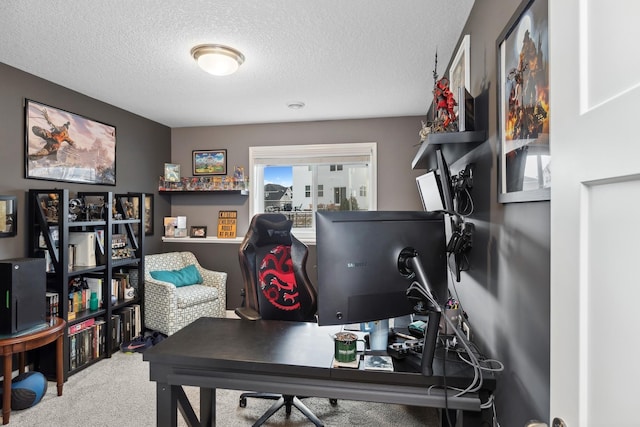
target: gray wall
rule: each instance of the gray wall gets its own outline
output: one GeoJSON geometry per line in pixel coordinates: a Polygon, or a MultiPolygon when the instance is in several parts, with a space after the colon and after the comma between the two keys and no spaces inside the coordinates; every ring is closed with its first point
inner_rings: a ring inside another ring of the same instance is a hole
{"type": "MultiPolygon", "coordinates": [[[[363,142],[378,142],[378,210],[422,210],[414,178],[425,171],[412,171],[410,165],[417,149],[421,117],[393,118],[310,122],[186,128],[172,129],[172,161],[181,165],[181,171],[192,171],[192,150],[211,149],[227,149],[228,167],[243,166],[249,172],[249,147],[306,144],[363,142]]],[[[247,196],[199,194],[160,195],[171,200],[172,215],[187,215],[187,225],[205,225],[215,234],[218,210],[238,210],[238,236],[243,235],[249,224],[249,201],[247,196]]],[[[227,308],[232,309],[241,304],[240,291],[242,287],[242,278],[239,267],[237,253],[240,244],[171,243],[163,243],[163,251],[178,250],[190,250],[196,253],[204,266],[228,272],[227,308]]],[[[311,246],[308,270],[311,279],[315,280],[315,248],[311,246]]]]}
{"type": "MultiPolygon", "coordinates": [[[[162,174],[163,163],[170,160],[171,153],[170,128],[125,111],[0,63],[0,146],[4,149],[0,158],[0,194],[15,195],[18,199],[18,236],[0,239],[0,260],[27,256],[27,213],[26,192],[32,188],[69,188],[72,192],[83,191],[100,191],[157,193],[158,176],[162,174]],[[100,186],[28,179],[24,178],[25,127],[24,120],[24,98],[30,99],[116,126],[116,186],[100,186]]],[[[158,251],[161,243],[162,216],[156,216],[154,225],[156,232],[147,239],[147,250],[158,251]]],[[[155,194],[156,214],[169,215],[169,203],[155,194]]]]}
{"type": "Polygon", "coordinates": [[[550,202],[497,204],[497,73],[496,40],[519,5],[521,0],[486,0],[476,3],[462,34],[471,34],[471,93],[487,106],[488,141],[454,166],[459,168],[468,163],[476,164],[473,193],[475,212],[471,217],[477,232],[471,259],[471,269],[456,286],[474,329],[476,340],[488,354],[501,360],[505,365],[505,372],[500,375],[497,393],[497,409],[501,425],[523,426],[528,419],[540,419],[549,422],[549,403],[550,265],[550,202]]]}

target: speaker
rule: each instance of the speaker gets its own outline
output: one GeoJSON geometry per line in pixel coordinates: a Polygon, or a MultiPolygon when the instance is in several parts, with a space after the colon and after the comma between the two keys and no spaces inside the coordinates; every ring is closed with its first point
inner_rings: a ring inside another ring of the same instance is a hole
{"type": "Polygon", "coordinates": [[[46,270],[44,258],[20,258],[16,259],[0,260],[0,334],[5,335],[15,334],[28,329],[46,323],[46,270]]]}
{"type": "MultiPolygon", "coordinates": [[[[38,403],[46,393],[48,383],[44,375],[39,372],[32,371],[22,373],[11,380],[11,410],[21,410],[26,409],[38,403]]],[[[0,409],[3,405],[3,386],[0,390],[0,409]]],[[[0,382],[0,386],[4,383],[0,382]]]]}

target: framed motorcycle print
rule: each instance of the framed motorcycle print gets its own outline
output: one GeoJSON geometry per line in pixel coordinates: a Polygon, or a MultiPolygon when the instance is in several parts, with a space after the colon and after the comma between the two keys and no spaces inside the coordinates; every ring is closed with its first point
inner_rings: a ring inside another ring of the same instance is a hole
{"type": "Polygon", "coordinates": [[[87,118],[49,105],[26,99],[25,104],[25,177],[29,179],[37,179],[89,184],[116,185],[116,127],[87,118]]]}

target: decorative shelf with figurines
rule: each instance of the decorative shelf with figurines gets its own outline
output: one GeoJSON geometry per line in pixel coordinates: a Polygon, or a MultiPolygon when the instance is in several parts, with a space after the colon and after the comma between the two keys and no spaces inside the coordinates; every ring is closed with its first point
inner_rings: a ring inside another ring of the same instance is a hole
{"type": "Polygon", "coordinates": [[[427,169],[431,170],[437,167],[434,154],[436,149],[441,149],[449,163],[454,162],[479,145],[486,141],[486,131],[478,128],[481,120],[475,115],[478,108],[486,110],[483,100],[473,98],[466,89],[465,85],[451,88],[449,78],[445,76],[438,78],[437,69],[437,53],[433,75],[434,81],[433,98],[427,114],[427,120],[422,122],[422,127],[419,133],[421,143],[419,149],[412,162],[412,169],[427,169]]]}
{"type": "Polygon", "coordinates": [[[240,167],[236,167],[233,175],[198,176],[184,177],[164,174],[166,175],[159,178],[159,193],[169,193],[173,194],[190,193],[212,193],[231,194],[248,195],[249,182],[248,178],[244,174],[244,168],[240,167]]]}
{"type": "Polygon", "coordinates": [[[248,195],[248,180],[237,181],[232,177],[182,177],[179,182],[170,181],[166,181],[161,177],[158,189],[159,193],[169,193],[173,194],[190,193],[212,193],[231,194],[248,195]]]}

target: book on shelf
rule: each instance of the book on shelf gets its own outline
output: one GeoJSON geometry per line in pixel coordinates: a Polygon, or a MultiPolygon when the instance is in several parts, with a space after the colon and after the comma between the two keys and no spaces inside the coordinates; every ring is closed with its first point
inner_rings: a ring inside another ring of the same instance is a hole
{"type": "Polygon", "coordinates": [[[123,272],[114,272],[113,275],[112,281],[116,282],[113,284],[114,288],[112,291],[119,301],[125,300],[125,291],[130,284],[129,273],[123,272]]]}
{"type": "Polygon", "coordinates": [[[55,292],[45,292],[46,302],[47,317],[52,317],[59,316],[59,294],[55,292]]]}
{"type": "Polygon", "coordinates": [[[98,332],[98,336],[96,345],[98,357],[106,353],[106,321],[101,318],[96,321],[94,326],[98,332]]]}
{"type": "Polygon", "coordinates": [[[73,334],[80,331],[88,328],[94,325],[95,323],[95,318],[90,318],[83,321],[73,325],[69,326],[68,331],[69,335],[73,334]]]}
{"type": "Polygon", "coordinates": [[[111,319],[112,330],[111,331],[111,346],[113,350],[119,348],[122,343],[121,326],[121,320],[120,316],[116,314],[112,314],[111,319]]]}
{"type": "Polygon", "coordinates": [[[134,311],[134,337],[139,337],[142,333],[141,307],[140,304],[132,304],[131,308],[132,307],[134,311]]]}

